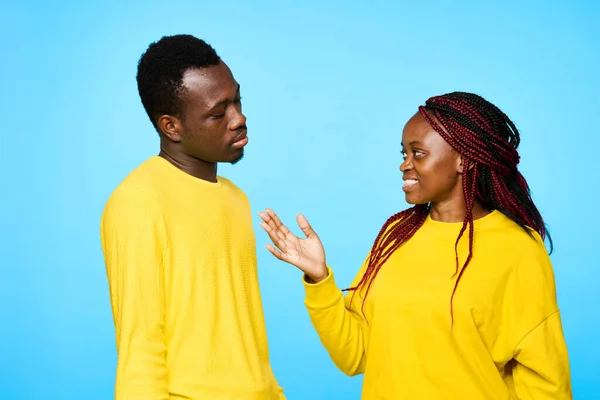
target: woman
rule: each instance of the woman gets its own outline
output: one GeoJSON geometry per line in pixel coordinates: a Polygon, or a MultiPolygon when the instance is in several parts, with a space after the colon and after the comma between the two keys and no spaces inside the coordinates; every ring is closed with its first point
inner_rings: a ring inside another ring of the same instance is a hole
{"type": "Polygon", "coordinates": [[[347,375],[365,374],[362,399],[572,399],[568,356],[561,324],[551,263],[544,244],[547,235],[544,222],[530,196],[527,183],[517,169],[519,134],[513,122],[495,106],[477,95],[458,92],[430,98],[407,123],[402,134],[403,162],[400,167],[403,176],[406,201],[415,206],[393,216],[384,224],[368,256],[346,296],[337,288],[332,270],[327,266],[324,247],[304,216],[299,215],[297,221],[307,238],[299,239],[282,223],[272,209],[260,214],[261,224],[277,248],[267,244],[267,249],[276,257],[297,267],[304,272],[305,302],[313,324],[335,364],[347,375]]]}

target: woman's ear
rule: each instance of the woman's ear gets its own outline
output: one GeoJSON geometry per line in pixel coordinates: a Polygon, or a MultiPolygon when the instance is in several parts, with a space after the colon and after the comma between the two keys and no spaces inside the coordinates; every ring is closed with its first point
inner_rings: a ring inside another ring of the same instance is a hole
{"type": "MultiPolygon", "coordinates": [[[[462,155],[459,155],[457,159],[457,172],[460,174],[464,173],[465,159],[462,155]]],[[[475,164],[473,161],[469,161],[468,164],[468,171],[472,170],[475,164]]]]}

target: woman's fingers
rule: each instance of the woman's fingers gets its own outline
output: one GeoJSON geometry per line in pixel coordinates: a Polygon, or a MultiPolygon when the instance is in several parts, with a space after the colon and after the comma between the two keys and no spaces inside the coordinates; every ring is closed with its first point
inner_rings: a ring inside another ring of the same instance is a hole
{"type": "Polygon", "coordinates": [[[271,240],[278,248],[282,250],[286,248],[287,247],[284,238],[277,234],[277,230],[267,223],[263,221],[259,225],[266,231],[269,236],[271,240]]]}

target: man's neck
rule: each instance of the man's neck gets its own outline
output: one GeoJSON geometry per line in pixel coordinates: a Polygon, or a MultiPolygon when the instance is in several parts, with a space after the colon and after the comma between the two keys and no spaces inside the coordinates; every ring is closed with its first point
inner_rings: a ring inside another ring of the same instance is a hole
{"type": "Polygon", "coordinates": [[[205,180],[211,182],[217,182],[217,163],[210,163],[179,152],[175,152],[161,147],[161,150],[158,155],[168,161],[173,165],[184,172],[199,179],[205,180]]]}

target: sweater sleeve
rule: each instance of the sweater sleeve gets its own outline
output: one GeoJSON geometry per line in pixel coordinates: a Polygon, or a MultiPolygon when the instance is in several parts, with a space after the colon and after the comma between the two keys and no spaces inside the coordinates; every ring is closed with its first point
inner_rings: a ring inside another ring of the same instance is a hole
{"type": "Polygon", "coordinates": [[[572,400],[568,355],[563,335],[560,315],[557,310],[528,334],[517,346],[514,357],[517,362],[513,371],[515,387],[519,399],[524,400],[572,400]]]}
{"type": "Polygon", "coordinates": [[[522,259],[513,276],[512,289],[512,302],[509,330],[516,335],[513,356],[514,361],[513,372],[514,386],[519,400],[563,400],[572,399],[569,359],[556,297],[554,274],[550,259],[540,238],[536,234],[538,245],[536,250],[523,254],[522,259]]]}
{"type": "MultiPolygon", "coordinates": [[[[306,294],[305,303],[312,322],[323,344],[335,365],[345,374],[352,376],[364,373],[366,361],[364,331],[364,319],[361,311],[362,299],[358,290],[352,300],[352,291],[343,297],[342,291],[337,287],[332,270],[328,267],[329,275],[326,279],[316,284],[307,283],[305,278],[304,283],[306,294]]],[[[362,277],[364,266],[355,281],[362,277]]]]}
{"type": "Polygon", "coordinates": [[[113,196],[108,202],[102,217],[101,226],[101,236],[116,334],[116,344],[118,356],[115,389],[115,400],[160,400],[169,398],[168,377],[166,362],[166,347],[164,335],[164,279],[162,265],[165,237],[163,221],[158,208],[147,194],[113,196]]]}

